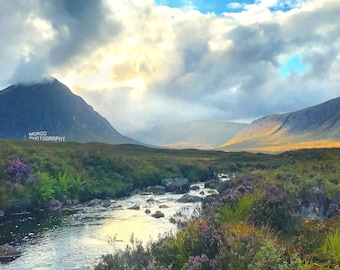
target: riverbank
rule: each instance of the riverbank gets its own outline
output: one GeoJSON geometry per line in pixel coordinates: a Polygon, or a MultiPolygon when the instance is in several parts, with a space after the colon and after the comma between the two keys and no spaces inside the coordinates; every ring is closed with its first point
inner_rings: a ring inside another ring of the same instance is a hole
{"type": "MultiPolygon", "coordinates": [[[[22,255],[13,261],[1,265],[1,269],[83,269],[92,268],[94,264],[100,260],[101,255],[114,252],[117,248],[122,249],[131,244],[131,237],[146,244],[150,241],[156,241],[160,235],[171,232],[176,233],[178,229],[176,221],[182,222],[199,213],[201,202],[193,202],[181,203],[177,201],[184,196],[181,194],[167,193],[160,195],[142,192],[123,199],[107,201],[108,200],[94,200],[70,209],[65,208],[61,214],[48,215],[43,217],[20,216],[15,222],[11,221],[3,226],[13,229],[7,233],[12,239],[14,246],[20,250],[22,255]],[[158,211],[162,211],[165,217],[157,218],[151,216],[158,211]],[[140,208],[135,208],[136,204],[140,208]]],[[[199,183],[199,189],[190,190],[188,194],[202,199],[210,194],[211,189],[204,188],[204,183],[199,183]]]]}

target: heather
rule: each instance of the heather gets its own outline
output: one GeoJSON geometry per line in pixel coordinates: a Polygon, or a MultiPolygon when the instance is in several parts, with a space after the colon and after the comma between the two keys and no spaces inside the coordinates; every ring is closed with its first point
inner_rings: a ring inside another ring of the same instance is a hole
{"type": "MultiPolygon", "coordinates": [[[[140,251],[148,259],[141,263],[130,260],[121,265],[122,269],[184,269],[188,270],[201,269],[274,269],[340,269],[340,251],[339,247],[340,239],[339,229],[340,221],[339,197],[340,185],[339,175],[340,170],[339,155],[335,156],[330,155],[325,159],[315,156],[310,160],[307,155],[302,158],[277,168],[254,170],[250,172],[241,172],[234,175],[231,180],[219,183],[216,187],[220,194],[207,197],[203,203],[200,218],[187,220],[185,227],[175,235],[171,234],[160,236],[158,241],[140,247],[140,251]]],[[[116,269],[104,266],[108,257],[104,256],[95,269],[116,269]]],[[[124,258],[127,254],[121,251],[110,257],[113,261],[124,258]]]]}
{"type": "Polygon", "coordinates": [[[140,146],[126,145],[117,146],[101,144],[47,143],[15,141],[0,141],[0,209],[5,209],[5,213],[18,211],[44,208],[46,203],[53,200],[81,202],[95,198],[115,198],[128,195],[135,190],[158,184],[166,177],[186,177],[191,182],[214,180],[207,182],[219,192],[209,196],[203,201],[199,218],[186,220],[177,234],[161,235],[157,242],[143,243],[133,240],[131,245],[125,249],[104,256],[93,268],[102,270],[109,269],[339,269],[340,255],[340,235],[339,231],[340,219],[340,149],[316,149],[293,151],[275,155],[244,153],[229,153],[217,151],[177,150],[154,149],[140,146]],[[223,172],[231,177],[229,181],[220,182],[215,180],[217,172],[223,172]]]}
{"type": "Polygon", "coordinates": [[[213,178],[215,173],[219,171],[246,171],[257,168],[281,166],[281,163],[289,162],[288,158],[278,156],[274,158],[268,155],[259,155],[247,153],[227,153],[219,151],[179,150],[154,149],[136,145],[112,145],[97,143],[82,144],[78,143],[53,143],[26,141],[0,140],[0,209],[11,211],[39,209],[49,200],[54,199],[62,201],[82,202],[97,198],[115,198],[127,196],[135,190],[142,189],[146,187],[160,184],[163,178],[174,177],[185,177],[191,182],[205,181],[213,178]]]}

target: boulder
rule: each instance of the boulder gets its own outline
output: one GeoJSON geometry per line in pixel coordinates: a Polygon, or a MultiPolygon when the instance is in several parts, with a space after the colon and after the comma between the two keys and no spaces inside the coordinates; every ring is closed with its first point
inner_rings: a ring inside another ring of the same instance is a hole
{"type": "Polygon", "coordinates": [[[193,196],[188,194],[186,194],[184,195],[179,199],[175,202],[184,203],[192,203],[201,202],[202,200],[203,199],[197,196],[193,196]]]}
{"type": "Polygon", "coordinates": [[[151,215],[152,217],[156,218],[160,218],[165,216],[164,213],[163,213],[160,211],[156,211],[155,213],[151,215]]]}
{"type": "Polygon", "coordinates": [[[102,202],[102,206],[106,208],[110,207],[111,205],[111,200],[106,200],[102,202]]]}
{"type": "Polygon", "coordinates": [[[150,209],[146,209],[145,212],[146,214],[150,214],[151,213],[150,209]]]}
{"type": "Polygon", "coordinates": [[[208,190],[207,193],[211,195],[215,195],[219,194],[217,190],[208,190]]]}
{"type": "Polygon", "coordinates": [[[140,210],[140,206],[139,205],[135,205],[133,206],[128,208],[128,209],[135,210],[140,210]]]}
{"type": "Polygon", "coordinates": [[[54,199],[51,200],[46,202],[45,205],[45,210],[51,212],[58,212],[62,210],[63,204],[61,201],[54,199]]]}
{"type": "Polygon", "coordinates": [[[101,200],[96,198],[94,199],[93,199],[88,202],[87,202],[85,206],[88,207],[92,207],[99,206],[101,204],[101,200]]]}
{"type": "Polygon", "coordinates": [[[0,262],[9,262],[15,259],[20,256],[22,255],[21,251],[20,251],[14,247],[11,246],[7,244],[3,245],[0,245],[0,262]]]}
{"type": "Polygon", "coordinates": [[[5,215],[16,214],[30,212],[33,208],[33,202],[29,199],[20,199],[18,200],[12,201],[4,210],[5,215]]]}
{"type": "Polygon", "coordinates": [[[329,218],[340,217],[340,208],[338,203],[332,202],[331,202],[328,208],[327,214],[327,218],[329,218]]]}
{"type": "Polygon", "coordinates": [[[166,192],[166,188],[164,186],[160,185],[155,185],[157,186],[152,186],[147,188],[148,193],[149,192],[153,192],[151,193],[159,195],[161,194],[164,194],[166,192]]]}
{"type": "Polygon", "coordinates": [[[150,203],[154,203],[156,201],[152,198],[150,198],[145,202],[150,203]]]}
{"type": "Polygon", "coordinates": [[[189,192],[190,188],[190,183],[188,179],[184,178],[166,178],[161,181],[161,182],[165,187],[167,192],[171,192],[179,194],[181,194],[189,192]]]}
{"type": "Polygon", "coordinates": [[[198,185],[194,185],[189,188],[192,190],[200,190],[200,187],[198,185]]]}
{"type": "Polygon", "coordinates": [[[219,180],[215,179],[207,181],[204,183],[204,187],[207,188],[215,189],[220,182],[219,180]]]}

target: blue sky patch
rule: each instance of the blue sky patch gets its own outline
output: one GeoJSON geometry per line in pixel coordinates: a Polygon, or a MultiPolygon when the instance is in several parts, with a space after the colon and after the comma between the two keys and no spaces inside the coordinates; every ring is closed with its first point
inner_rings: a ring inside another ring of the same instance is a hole
{"type": "Polygon", "coordinates": [[[301,74],[305,73],[309,68],[309,65],[304,63],[303,62],[300,55],[294,55],[290,58],[281,66],[279,71],[280,71],[281,78],[284,79],[288,78],[292,72],[297,72],[295,73],[301,74]]]}
{"type": "Polygon", "coordinates": [[[213,1],[197,0],[155,0],[156,5],[161,5],[178,8],[194,7],[192,8],[199,11],[202,13],[207,13],[212,12],[216,14],[220,14],[224,12],[239,12],[244,9],[241,7],[247,4],[254,4],[254,0],[243,0],[239,1],[235,0],[217,0],[213,1]],[[238,8],[238,4],[240,4],[238,8]]]}
{"type": "MultiPolygon", "coordinates": [[[[257,3],[260,1],[258,0],[214,0],[210,1],[202,0],[155,0],[156,5],[161,5],[170,7],[183,9],[190,8],[197,10],[204,14],[209,13],[214,13],[218,15],[224,12],[229,12],[227,13],[235,12],[239,12],[244,10],[244,6],[247,5],[257,3]]],[[[269,7],[269,10],[273,12],[277,11],[281,11],[285,12],[292,9],[292,5],[296,1],[292,1],[288,4],[286,0],[279,0],[276,6],[269,7]]]]}

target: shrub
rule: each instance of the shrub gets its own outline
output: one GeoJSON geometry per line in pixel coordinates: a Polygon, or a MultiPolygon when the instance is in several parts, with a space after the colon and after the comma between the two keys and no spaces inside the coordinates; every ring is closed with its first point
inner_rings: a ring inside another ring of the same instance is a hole
{"type": "Polygon", "coordinates": [[[283,231],[288,234],[294,233],[294,232],[298,227],[299,221],[296,214],[298,207],[296,198],[288,196],[282,186],[276,186],[272,187],[268,187],[267,192],[263,199],[254,202],[249,219],[254,225],[259,226],[266,226],[268,225],[275,229],[283,231]]]}
{"type": "MultiPolygon", "coordinates": [[[[223,244],[225,240],[223,232],[221,228],[217,228],[213,225],[208,224],[202,220],[195,220],[188,223],[186,228],[178,233],[175,238],[170,236],[160,239],[158,243],[153,244],[152,248],[152,252],[158,262],[163,265],[168,265],[173,264],[174,269],[179,269],[185,265],[193,267],[194,263],[201,259],[203,260],[205,256],[209,258],[209,260],[215,258],[223,244]]],[[[201,260],[202,265],[205,263],[201,260]]]]}
{"type": "Polygon", "coordinates": [[[136,241],[132,235],[130,240],[131,246],[127,246],[124,250],[118,250],[113,254],[102,255],[102,261],[97,264],[94,268],[96,270],[109,270],[114,269],[131,270],[139,270],[146,269],[151,263],[152,259],[151,254],[149,248],[143,246],[142,241],[136,241]]]}
{"type": "Polygon", "coordinates": [[[261,244],[255,228],[245,223],[240,223],[234,224],[226,223],[223,227],[224,232],[226,241],[225,242],[219,251],[216,257],[216,263],[217,269],[246,269],[248,265],[251,261],[254,255],[259,248],[261,244]]]}
{"type": "Polygon", "coordinates": [[[28,165],[19,159],[17,158],[11,162],[11,165],[6,169],[6,173],[10,175],[10,176],[14,182],[23,182],[27,180],[28,179],[31,172],[31,171],[28,165]]]}
{"type": "Polygon", "coordinates": [[[293,268],[289,268],[288,262],[283,258],[283,251],[280,249],[276,248],[272,242],[268,242],[265,246],[261,247],[260,249],[255,255],[252,261],[248,266],[248,270],[288,270],[293,268]]]}
{"type": "Polygon", "coordinates": [[[215,269],[216,264],[216,260],[212,259],[209,259],[207,255],[205,254],[200,254],[202,255],[194,256],[190,256],[188,261],[182,268],[182,270],[204,270],[215,269]]]}

